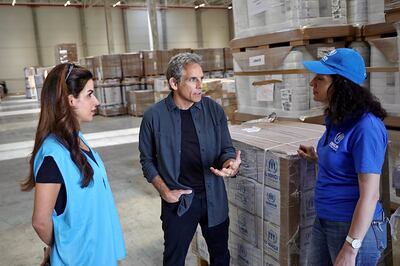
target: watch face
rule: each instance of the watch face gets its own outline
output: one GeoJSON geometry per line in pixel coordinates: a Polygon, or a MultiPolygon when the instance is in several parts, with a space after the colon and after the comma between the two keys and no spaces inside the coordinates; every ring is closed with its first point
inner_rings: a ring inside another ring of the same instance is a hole
{"type": "Polygon", "coordinates": [[[358,239],[354,239],[351,244],[353,248],[357,249],[361,247],[361,241],[358,239]]]}

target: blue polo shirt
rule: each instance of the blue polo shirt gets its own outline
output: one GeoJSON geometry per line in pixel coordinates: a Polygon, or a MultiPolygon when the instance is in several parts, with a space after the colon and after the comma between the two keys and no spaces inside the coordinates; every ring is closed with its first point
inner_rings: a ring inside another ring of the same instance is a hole
{"type": "MultiPolygon", "coordinates": [[[[357,119],[349,119],[338,125],[333,125],[328,117],[326,120],[326,125],[327,129],[319,141],[317,148],[319,168],[315,191],[315,205],[317,216],[322,219],[333,221],[351,222],[352,218],[359,196],[358,173],[368,173],[381,174],[382,165],[384,161],[387,144],[387,131],[382,121],[371,113],[366,113],[357,119]]],[[[378,219],[382,212],[382,207],[379,201],[376,205],[374,218],[378,219]]]]}

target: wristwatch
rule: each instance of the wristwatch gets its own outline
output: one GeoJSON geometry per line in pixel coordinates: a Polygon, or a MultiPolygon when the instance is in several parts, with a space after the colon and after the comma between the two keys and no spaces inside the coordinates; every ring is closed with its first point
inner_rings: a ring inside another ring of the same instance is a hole
{"type": "Polygon", "coordinates": [[[346,237],[346,241],[351,245],[353,249],[359,249],[361,246],[362,241],[359,239],[355,239],[354,237],[354,239],[348,235],[346,237]]]}

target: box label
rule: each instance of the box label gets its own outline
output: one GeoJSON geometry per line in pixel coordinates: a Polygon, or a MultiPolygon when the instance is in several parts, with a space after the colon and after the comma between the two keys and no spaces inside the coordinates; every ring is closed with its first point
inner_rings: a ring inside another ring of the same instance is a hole
{"type": "Polygon", "coordinates": [[[249,66],[256,66],[265,65],[265,56],[263,55],[259,55],[257,56],[249,57],[249,66]]]}

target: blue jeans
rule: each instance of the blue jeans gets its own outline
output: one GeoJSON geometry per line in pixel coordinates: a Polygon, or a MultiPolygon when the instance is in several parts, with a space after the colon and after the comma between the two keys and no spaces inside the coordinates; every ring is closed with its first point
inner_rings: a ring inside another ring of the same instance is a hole
{"type": "MultiPolygon", "coordinates": [[[[345,241],[347,235],[350,228],[351,222],[337,222],[324,220],[317,217],[314,222],[310,246],[307,257],[308,264],[313,266],[318,265],[323,266],[333,265],[345,241]]],[[[381,218],[383,219],[373,221],[366,234],[363,240],[362,245],[356,257],[356,266],[358,265],[362,266],[377,265],[380,257],[387,245],[387,218],[381,218]]]]}

